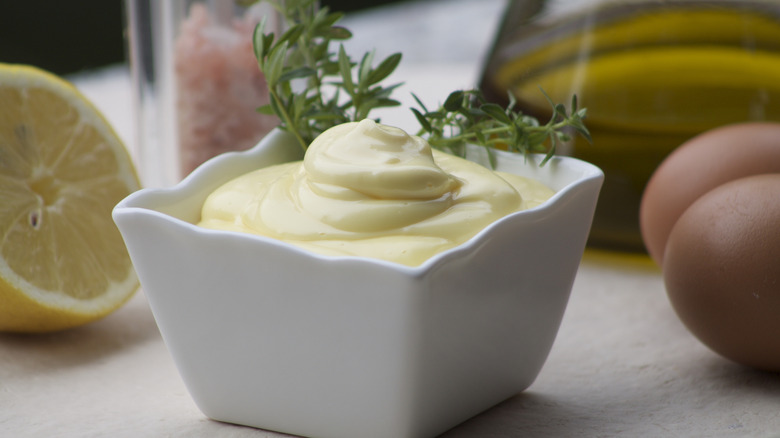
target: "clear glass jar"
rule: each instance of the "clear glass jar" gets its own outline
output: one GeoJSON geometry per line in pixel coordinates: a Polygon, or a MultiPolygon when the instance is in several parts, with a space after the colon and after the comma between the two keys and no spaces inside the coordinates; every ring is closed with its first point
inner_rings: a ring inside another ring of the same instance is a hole
{"type": "Polygon", "coordinates": [[[514,0],[510,4],[482,78],[481,88],[493,101],[506,102],[508,89],[516,96],[523,110],[544,120],[549,114],[549,106],[540,88],[556,102],[568,103],[575,93],[581,106],[589,108],[586,124],[592,132],[593,144],[577,138],[560,152],[594,163],[605,171],[606,176],[589,240],[591,246],[633,251],[644,251],[639,228],[639,207],[643,190],[652,173],[669,152],[688,139],[705,130],[729,123],[757,120],[780,121],[780,0],[514,0]]]}
{"type": "Polygon", "coordinates": [[[235,0],[127,0],[128,38],[133,89],[139,170],[144,186],[167,186],[177,182],[205,160],[223,152],[246,149],[252,146],[278,123],[276,117],[258,114],[256,108],[268,103],[267,88],[253,53],[252,36],[255,26],[263,17],[267,17],[269,30],[279,29],[279,15],[268,4],[257,4],[250,7],[239,6],[235,0]]]}

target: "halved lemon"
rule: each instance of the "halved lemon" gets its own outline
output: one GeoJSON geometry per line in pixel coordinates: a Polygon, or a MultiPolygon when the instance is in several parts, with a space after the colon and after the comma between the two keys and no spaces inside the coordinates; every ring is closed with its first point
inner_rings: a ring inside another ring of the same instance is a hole
{"type": "Polygon", "coordinates": [[[30,66],[0,64],[0,331],[39,332],[58,330],[81,325],[107,315],[127,301],[138,288],[138,281],[122,238],[111,217],[112,208],[128,194],[141,187],[128,152],[109,124],[92,104],[72,85],[54,75],[30,66]]]}

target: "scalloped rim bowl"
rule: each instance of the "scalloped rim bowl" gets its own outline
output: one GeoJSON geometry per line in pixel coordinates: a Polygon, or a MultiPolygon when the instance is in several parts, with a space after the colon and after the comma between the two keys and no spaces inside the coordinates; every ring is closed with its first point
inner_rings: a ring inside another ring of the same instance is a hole
{"type": "MultiPolygon", "coordinates": [[[[554,342],[583,251],[603,178],[601,170],[589,163],[558,156],[542,167],[535,165],[540,158],[497,152],[497,168],[538,179],[558,192],[538,208],[512,214],[490,225],[467,243],[437,255],[416,268],[365,258],[320,256],[276,240],[251,235],[204,229],[196,226],[204,198],[215,188],[234,177],[260,167],[301,158],[301,152],[286,133],[275,130],[250,151],[224,154],[207,162],[175,187],[166,189],[144,189],[129,196],[116,206],[112,215],[123,236],[163,338],[191,396],[203,413],[211,419],[311,437],[433,437],[525,389],[537,376],[554,342]]],[[[469,158],[486,164],[486,151],[474,147],[469,158]]]]}

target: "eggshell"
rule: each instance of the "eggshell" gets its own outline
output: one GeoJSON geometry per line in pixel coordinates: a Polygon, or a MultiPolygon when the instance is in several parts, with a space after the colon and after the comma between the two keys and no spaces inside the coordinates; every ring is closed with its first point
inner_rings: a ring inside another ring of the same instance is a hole
{"type": "Polygon", "coordinates": [[[657,264],[662,266],[667,239],[675,223],[687,208],[698,198],[721,184],[740,178],[756,174],[780,172],[780,123],[745,123],[720,127],[696,136],[679,147],[668,156],[656,170],[646,186],[640,206],[640,229],[647,250],[657,264]]]}
{"type": "Polygon", "coordinates": [[[738,363],[765,370],[780,371],[780,173],[747,177],[724,184],[702,196],[683,213],[671,231],[663,264],[664,280],[669,298],[674,309],[687,328],[706,345],[719,354],[738,363]]]}

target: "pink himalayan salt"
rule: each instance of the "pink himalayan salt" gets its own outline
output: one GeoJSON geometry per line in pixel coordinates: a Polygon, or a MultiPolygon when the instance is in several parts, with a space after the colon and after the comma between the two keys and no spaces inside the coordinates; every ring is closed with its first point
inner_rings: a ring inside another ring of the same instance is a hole
{"type": "Polygon", "coordinates": [[[175,44],[174,68],[177,98],[176,102],[181,171],[184,176],[204,161],[223,152],[248,149],[279,123],[277,117],[258,114],[256,108],[267,103],[269,98],[265,80],[257,65],[252,46],[252,34],[257,21],[248,18],[234,19],[229,27],[214,22],[207,9],[202,4],[196,4],[191,8],[189,17],[181,24],[179,36],[175,44]]]}

